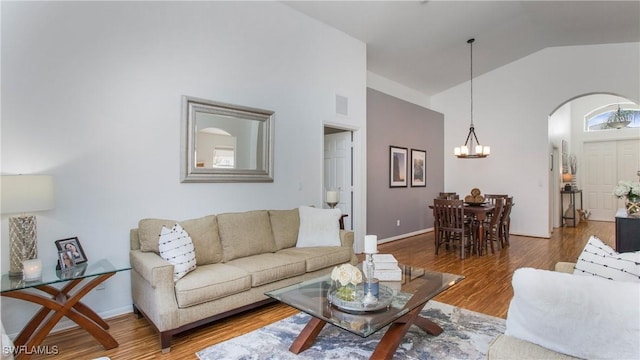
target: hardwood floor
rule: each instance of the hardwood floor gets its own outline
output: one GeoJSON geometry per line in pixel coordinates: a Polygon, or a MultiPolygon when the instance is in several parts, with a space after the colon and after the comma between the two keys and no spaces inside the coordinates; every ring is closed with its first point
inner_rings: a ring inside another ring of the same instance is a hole
{"type": "MultiPolygon", "coordinates": [[[[380,245],[378,249],[383,253],[391,253],[401,262],[434,270],[464,275],[465,280],[438,296],[434,300],[495,316],[505,318],[512,295],[511,278],[516,268],[525,267],[552,269],[557,261],[575,261],[590,235],[595,235],[613,247],[614,243],[614,223],[590,221],[575,228],[557,228],[550,239],[535,238],[511,235],[511,246],[493,254],[473,256],[461,261],[456,252],[441,248],[440,254],[435,256],[433,232],[380,245]]],[[[109,319],[110,333],[121,343],[118,348],[106,351],[83,330],[73,329],[50,335],[43,345],[56,346],[59,354],[50,358],[61,359],[89,359],[105,356],[115,359],[196,359],[195,353],[204,348],[254,330],[297,313],[296,309],[280,304],[272,304],[256,310],[229,318],[173,338],[171,353],[165,354],[160,353],[159,336],[145,319],[136,319],[132,313],[109,319]]],[[[44,356],[34,356],[33,359],[44,359],[44,356]]]]}

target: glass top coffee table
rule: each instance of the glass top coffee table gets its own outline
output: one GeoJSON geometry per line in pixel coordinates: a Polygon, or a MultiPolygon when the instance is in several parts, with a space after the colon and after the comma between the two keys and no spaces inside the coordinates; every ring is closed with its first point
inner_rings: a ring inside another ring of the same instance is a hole
{"type": "Polygon", "coordinates": [[[331,286],[331,280],[329,275],[310,280],[266,293],[266,295],[278,300],[310,315],[311,319],[290,347],[290,351],[297,354],[311,347],[323,327],[328,323],[360,336],[366,337],[390,325],[371,356],[372,359],[391,359],[411,325],[416,325],[431,335],[439,335],[443,330],[440,326],[426,318],[418,315],[429,300],[461,281],[465,277],[452,274],[436,272],[420,268],[399,264],[402,274],[402,281],[380,281],[380,288],[391,289],[394,298],[387,307],[374,311],[364,311],[354,312],[338,308],[327,301],[327,294],[331,286]]]}

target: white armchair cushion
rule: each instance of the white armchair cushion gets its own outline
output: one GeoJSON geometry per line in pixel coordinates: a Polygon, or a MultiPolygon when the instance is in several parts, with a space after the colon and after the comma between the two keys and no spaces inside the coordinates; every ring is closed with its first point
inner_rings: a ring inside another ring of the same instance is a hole
{"type": "Polygon", "coordinates": [[[585,359],[640,359],[640,284],[631,282],[611,281],[596,277],[587,277],[564,273],[526,268],[515,270],[512,282],[514,294],[508,311],[505,334],[533,343],[554,351],[585,359]]]}
{"type": "Polygon", "coordinates": [[[342,214],[340,209],[322,209],[305,206],[299,207],[300,224],[296,246],[297,247],[337,246],[341,246],[339,231],[339,220],[342,214]]]}
{"type": "Polygon", "coordinates": [[[611,280],[640,282],[640,251],[635,252],[619,253],[614,250],[595,236],[591,236],[579,257],[574,268],[573,275],[595,276],[611,280]]]}
{"type": "Polygon", "coordinates": [[[175,224],[171,230],[163,226],[159,238],[159,253],[162,258],[174,265],[174,281],[177,281],[196,268],[196,261],[194,247],[192,240],[188,234],[179,224],[175,224]]]}

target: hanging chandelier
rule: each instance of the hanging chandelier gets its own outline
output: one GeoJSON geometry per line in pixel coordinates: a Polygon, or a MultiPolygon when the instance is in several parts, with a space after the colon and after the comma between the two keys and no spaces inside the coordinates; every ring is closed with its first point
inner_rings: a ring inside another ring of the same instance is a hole
{"type": "Polygon", "coordinates": [[[469,131],[464,145],[460,146],[454,148],[454,155],[459,158],[486,158],[490,153],[490,147],[481,145],[476,135],[473,120],[473,48],[472,44],[476,40],[473,38],[466,41],[470,46],[470,86],[471,95],[470,108],[471,121],[469,131]]]}
{"type": "Polygon", "coordinates": [[[619,102],[617,111],[610,113],[605,125],[609,128],[619,129],[627,127],[632,121],[633,116],[631,111],[621,110],[619,102]]]}

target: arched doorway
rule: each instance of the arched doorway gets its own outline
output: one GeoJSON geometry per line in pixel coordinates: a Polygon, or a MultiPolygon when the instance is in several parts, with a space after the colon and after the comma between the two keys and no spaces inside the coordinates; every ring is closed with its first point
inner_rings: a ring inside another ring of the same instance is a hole
{"type": "MultiPolygon", "coordinates": [[[[591,211],[591,220],[613,221],[616,210],[623,204],[611,194],[618,180],[637,180],[637,172],[640,168],[640,119],[634,119],[628,124],[617,122],[607,123],[607,119],[615,120],[615,113],[620,105],[621,111],[634,110],[640,113],[638,102],[617,94],[605,93],[590,93],[572,98],[556,108],[549,116],[549,139],[552,151],[557,156],[555,161],[556,171],[552,172],[550,201],[554,204],[551,224],[555,227],[562,226],[562,214],[564,210],[560,208],[560,187],[564,185],[562,174],[570,171],[569,157],[574,154],[576,161],[575,185],[582,190],[584,203],[583,208],[591,211]]],[[[566,198],[564,204],[566,209],[568,202],[566,198]]]]}

